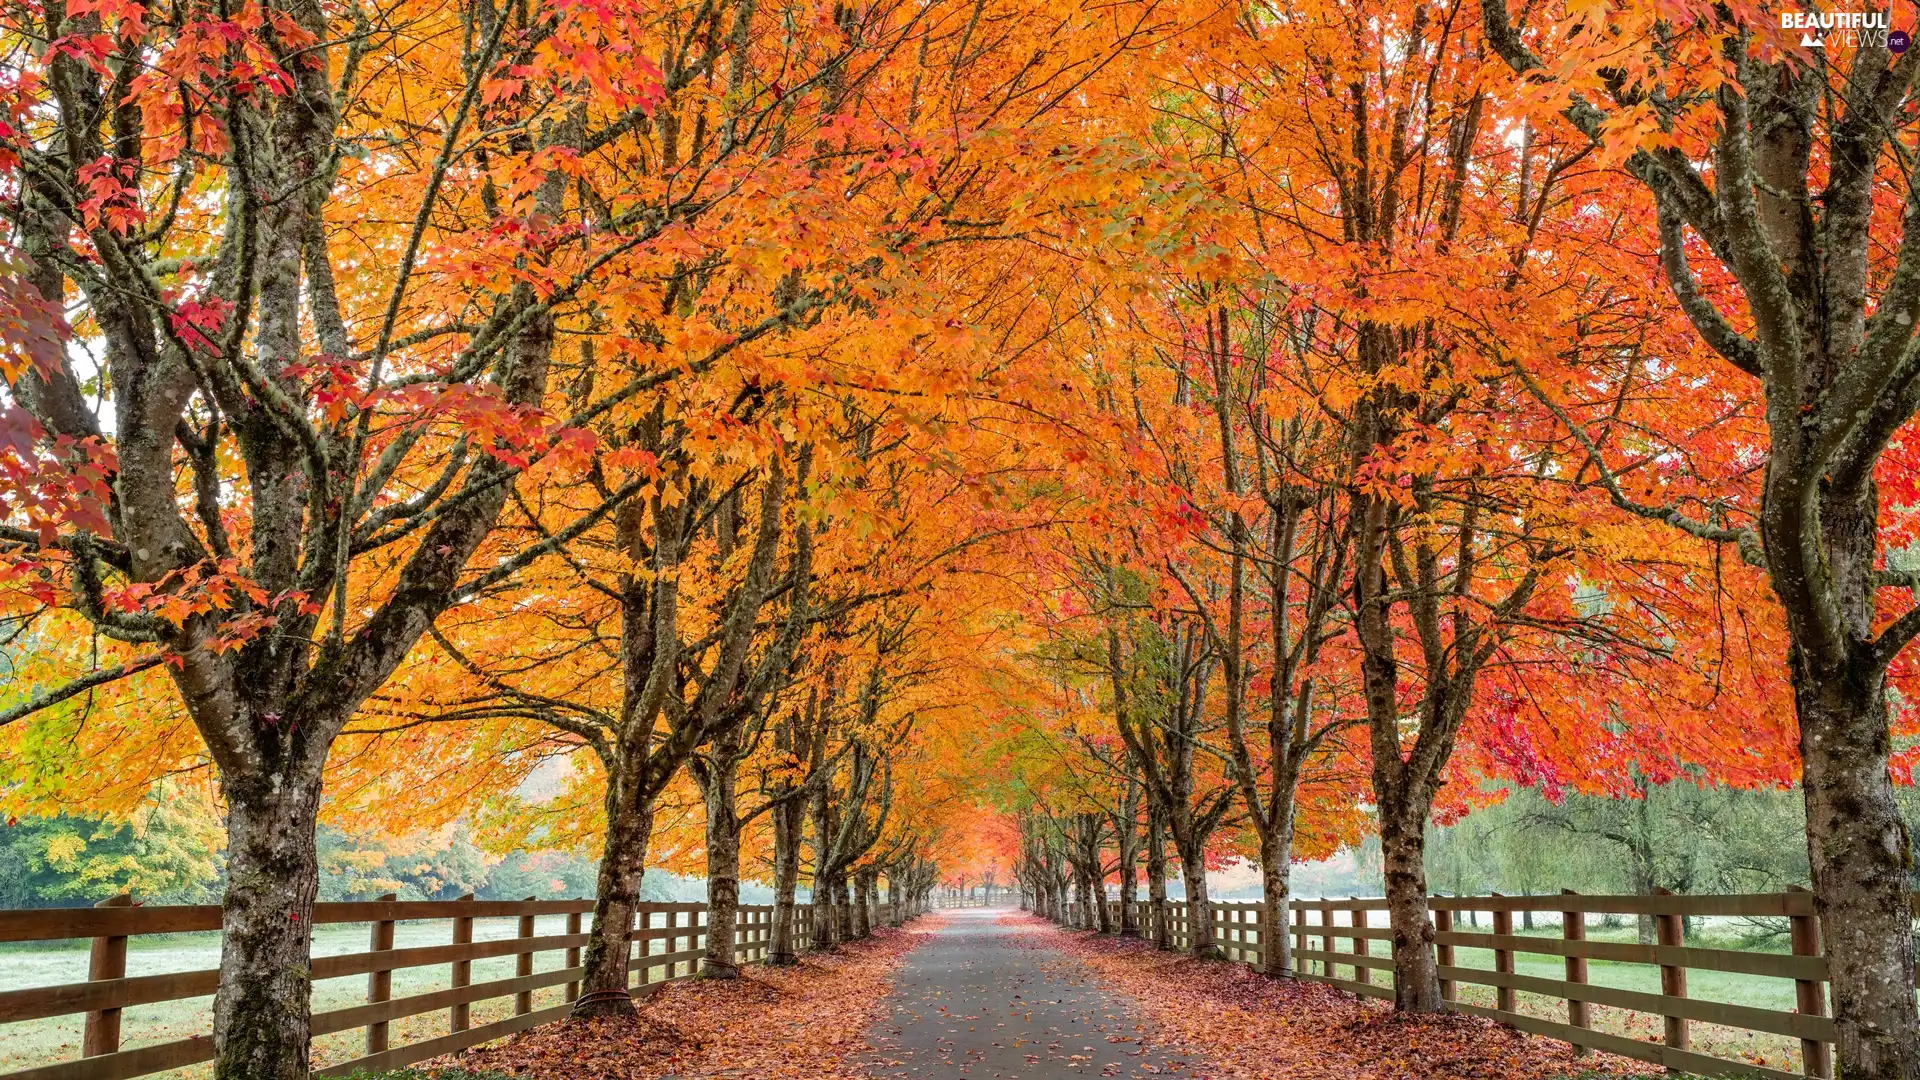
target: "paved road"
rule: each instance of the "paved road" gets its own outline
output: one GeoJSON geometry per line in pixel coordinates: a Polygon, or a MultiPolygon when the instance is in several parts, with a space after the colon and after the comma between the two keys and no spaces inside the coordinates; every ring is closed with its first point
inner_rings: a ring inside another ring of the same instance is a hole
{"type": "Polygon", "coordinates": [[[1005,910],[960,909],[944,912],[945,923],[909,955],[896,978],[890,1016],[871,1033],[880,1056],[868,1069],[875,1078],[1067,1080],[1080,1077],[1204,1078],[1207,1074],[1192,1063],[1140,1045],[1141,1024],[1124,995],[1100,987],[1087,967],[1060,952],[1040,945],[1030,931],[998,923],[1005,910]]]}

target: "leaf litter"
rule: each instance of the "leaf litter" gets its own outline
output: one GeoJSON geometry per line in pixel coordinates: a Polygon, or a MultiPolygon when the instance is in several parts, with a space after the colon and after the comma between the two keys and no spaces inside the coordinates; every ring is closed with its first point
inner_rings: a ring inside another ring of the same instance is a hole
{"type": "Polygon", "coordinates": [[[1272,979],[1242,963],[1194,960],[1178,952],[1161,952],[1145,941],[1065,931],[1032,915],[1006,917],[1036,928],[1031,946],[1066,952],[1099,974],[1105,982],[1135,999],[1151,1038],[1205,1058],[1214,1080],[1544,1080],[1572,1075],[1636,1077],[1663,1073],[1657,1066],[1601,1052],[1577,1058],[1568,1044],[1527,1034],[1486,1019],[1455,1014],[1416,1017],[1396,1015],[1388,1005],[1318,983],[1272,979]]]}
{"type": "Polygon", "coordinates": [[[884,1013],[892,978],[904,955],[924,937],[912,930],[880,929],[870,939],[844,944],[830,954],[807,953],[799,965],[788,968],[747,967],[739,979],[723,981],[692,979],[668,985],[637,1005],[637,1017],[560,1021],[430,1062],[430,1066],[545,1080],[861,1080],[867,1075],[860,1063],[872,1053],[866,1033],[884,1013]]]}

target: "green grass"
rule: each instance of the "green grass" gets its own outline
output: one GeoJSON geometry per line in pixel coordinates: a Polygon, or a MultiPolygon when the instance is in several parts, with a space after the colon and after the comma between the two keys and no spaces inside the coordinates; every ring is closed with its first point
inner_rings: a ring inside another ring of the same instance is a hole
{"type": "MultiPolygon", "coordinates": [[[[0,944],[0,991],[85,981],[89,944],[85,939],[62,943],[0,944]]],[[[0,1025],[0,1073],[78,1058],[84,1019],[78,1014],[0,1025]]],[[[212,997],[202,997],[127,1008],[122,1017],[122,1049],[131,1049],[210,1032],[212,997]]],[[[128,975],[145,975],[217,968],[220,960],[217,932],[132,937],[129,942],[128,975]]],[[[370,931],[366,923],[316,926],[312,953],[317,957],[367,951],[370,931]]],[[[368,977],[358,975],[316,982],[312,1010],[322,1012],[364,1003],[368,977]]],[[[393,971],[392,997],[403,998],[450,986],[451,967],[439,965],[393,971]]],[[[316,1038],[313,1059],[317,1067],[351,1060],[364,1052],[364,1034],[358,1028],[316,1038]]],[[[398,1046],[447,1033],[445,1010],[391,1022],[391,1045],[398,1046]]],[[[450,923],[440,920],[396,925],[396,948],[446,944],[450,939],[450,923]]],[[[482,983],[515,976],[515,956],[473,960],[471,982],[482,983]]],[[[483,941],[517,936],[516,917],[476,919],[473,938],[483,941]]],[[[473,1003],[471,1023],[476,1027],[512,1015],[511,997],[473,1003]]],[[[558,970],[565,963],[563,950],[535,953],[535,972],[558,970]]],[[[536,936],[553,936],[565,933],[565,915],[537,918],[536,936]]],[[[534,1009],[561,1004],[565,987],[553,986],[535,991],[534,1009]]],[[[203,1064],[158,1075],[191,1079],[210,1075],[210,1067],[203,1064]]],[[[426,1074],[392,1073],[396,1080],[421,1080],[426,1074]]],[[[650,942],[654,953],[666,952],[665,941],[650,942]]]]}

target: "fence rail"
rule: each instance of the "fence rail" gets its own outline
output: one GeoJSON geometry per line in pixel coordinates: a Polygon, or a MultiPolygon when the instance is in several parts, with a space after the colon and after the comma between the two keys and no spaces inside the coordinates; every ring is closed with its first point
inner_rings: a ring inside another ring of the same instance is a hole
{"type": "Polygon", "coordinates": [[[969,895],[948,895],[936,896],[932,902],[932,906],[942,909],[975,908],[988,908],[1011,904],[1015,896],[1008,890],[996,890],[992,896],[969,895]]]}
{"type": "MultiPolygon", "coordinates": [[[[588,940],[581,923],[594,904],[587,900],[543,901],[399,901],[389,898],[375,901],[315,904],[314,924],[368,924],[368,951],[312,958],[311,981],[367,975],[366,1003],[312,1014],[312,1036],[364,1029],[364,1054],[316,1071],[322,1077],[402,1067],[566,1017],[579,993],[582,949],[588,940]],[[427,966],[451,966],[448,986],[394,999],[393,973],[427,966]],[[446,1035],[391,1046],[394,1021],[443,1011],[448,1019],[446,1035]],[[394,948],[396,923],[425,921],[448,923],[448,944],[394,948]],[[516,970],[511,978],[472,982],[473,961],[513,956],[516,970]],[[473,1005],[512,998],[514,1012],[503,1019],[474,1025],[473,1005]],[[474,941],[475,920],[515,920],[515,936],[474,941]],[[540,916],[565,916],[564,933],[536,933],[540,916]],[[535,991],[563,986],[559,1003],[536,1009],[535,991]],[[560,967],[536,972],[536,955],[561,952],[560,967]]],[[[0,1024],[85,1014],[80,1058],[3,1073],[0,1080],[123,1080],[210,1061],[215,1053],[210,1034],[121,1049],[120,1019],[128,1007],[203,997],[217,990],[218,970],[127,976],[127,942],[134,936],[220,930],[221,910],[218,906],[137,907],[118,897],[92,909],[0,910],[0,942],[92,939],[86,981],[0,991],[0,1024]]],[[[646,902],[638,907],[629,962],[629,984],[637,999],[699,972],[706,943],[706,904],[646,902]]],[[[772,906],[740,905],[735,940],[741,962],[764,960],[771,943],[772,906]]],[[[796,906],[796,947],[811,941],[812,908],[796,906]]],[[[891,903],[873,909],[872,926],[892,922],[891,903]]]]}
{"type": "MultiPolygon", "coordinates": [[[[1449,1008],[1572,1044],[1578,1052],[1600,1050],[1699,1075],[1831,1080],[1835,1028],[1827,1009],[1827,964],[1810,892],[1795,890],[1783,893],[1707,896],[1670,894],[1619,896],[1590,895],[1431,897],[1435,958],[1443,997],[1449,1008]],[[1709,1024],[1798,1040],[1801,1071],[1796,1073],[1702,1052],[1693,1047],[1694,1024],[1709,1024]],[[1777,953],[1688,945],[1686,925],[1688,918],[1777,918],[1786,921],[1792,951],[1777,953]],[[1789,1011],[1688,996],[1687,973],[1691,970],[1791,981],[1796,1007],[1789,1011]],[[1588,940],[1589,919],[1609,916],[1650,917],[1656,930],[1654,944],[1588,940]],[[1664,1030],[1659,1042],[1593,1028],[1594,1005],[1658,1017],[1664,1030]],[[1659,992],[1590,983],[1592,961],[1635,966],[1658,977],[1659,992]],[[1540,913],[1559,919],[1559,937],[1514,933],[1515,913],[1540,913]],[[1524,956],[1564,963],[1560,978],[1518,972],[1515,959],[1524,956]],[[1552,1019],[1521,1010],[1520,994],[1556,1002],[1565,1019],[1552,1019]],[[1491,989],[1491,1005],[1460,1000],[1463,984],[1491,989]],[[1469,948],[1491,956],[1492,967],[1466,965],[1458,953],[1469,948]],[[1467,916],[1487,915],[1488,928],[1462,928],[1467,916]]],[[[1364,996],[1393,1000],[1394,974],[1384,898],[1292,900],[1286,933],[1292,936],[1294,974],[1364,996]]],[[[1227,959],[1260,966],[1268,941],[1263,904],[1212,901],[1215,944],[1227,959]]],[[[1186,902],[1168,901],[1168,929],[1175,947],[1189,948],[1193,922],[1186,902]]],[[[1155,937],[1150,904],[1136,903],[1142,935],[1155,937]]],[[[1069,902],[1063,922],[1086,928],[1090,913],[1069,902]]],[[[1119,901],[1107,901],[1109,927],[1122,922],[1119,901]]]]}

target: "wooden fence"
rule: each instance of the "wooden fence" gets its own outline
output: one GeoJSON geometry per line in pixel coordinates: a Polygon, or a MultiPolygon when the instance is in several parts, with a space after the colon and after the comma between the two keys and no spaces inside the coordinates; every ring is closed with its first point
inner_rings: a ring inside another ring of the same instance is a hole
{"type": "MultiPolygon", "coordinates": [[[[366,974],[365,1004],[313,1013],[312,1034],[316,1036],[363,1028],[364,1054],[316,1071],[321,1077],[401,1067],[566,1017],[579,991],[584,916],[594,908],[592,900],[399,902],[390,897],[375,901],[315,904],[314,924],[368,924],[368,951],[312,958],[312,981],[366,974]],[[431,966],[447,966],[451,974],[445,989],[392,998],[394,971],[431,966]],[[446,1035],[390,1046],[393,1020],[445,1012],[446,1035]],[[396,923],[420,921],[446,922],[448,945],[394,948],[396,923]],[[514,956],[514,977],[473,983],[474,960],[514,956]],[[504,1019],[473,1025],[474,1004],[511,997],[514,1011],[504,1019]],[[475,923],[482,920],[514,920],[515,936],[475,940],[475,923]],[[537,935],[537,917],[565,916],[564,933],[537,935]],[[534,1008],[535,990],[563,986],[558,1004],[534,1008]],[[559,968],[536,972],[537,954],[563,952],[559,968]]],[[[210,1034],[121,1049],[121,1012],[128,1007],[202,997],[216,992],[218,970],[127,976],[127,941],[134,936],[219,930],[222,910],[216,906],[134,907],[121,898],[92,909],[0,910],[0,942],[91,939],[88,976],[85,982],[0,991],[0,1025],[84,1013],[81,1058],[0,1074],[0,1080],[122,1080],[209,1061],[215,1052],[210,1034]]],[[[636,999],[698,972],[705,946],[706,905],[695,903],[646,903],[636,916],[629,977],[636,999]]],[[[736,942],[742,962],[763,960],[770,945],[772,907],[740,905],[736,942]]],[[[811,907],[796,908],[797,947],[810,941],[811,907]]],[[[876,908],[874,926],[891,922],[891,904],[876,908]]]]}
{"type": "Polygon", "coordinates": [[[1015,900],[1015,895],[1011,890],[996,889],[991,896],[977,895],[971,891],[962,895],[945,894],[937,896],[933,899],[933,906],[942,909],[971,908],[983,908],[1005,905],[1010,906],[1015,900]]]}
{"type": "MultiPolygon", "coordinates": [[[[1699,1075],[1831,1080],[1834,1027],[1827,1010],[1827,964],[1810,893],[1798,890],[1776,894],[1725,895],[1529,896],[1432,897],[1436,958],[1443,996],[1450,1008],[1572,1044],[1579,1051],[1600,1050],[1699,1075]],[[1696,1022],[1784,1037],[1799,1044],[1800,1074],[1694,1050],[1692,1027],[1696,1022]],[[1689,946],[1684,929],[1689,918],[1780,919],[1789,929],[1790,953],[1689,946]],[[1762,1008],[1688,996],[1688,970],[1792,981],[1795,1009],[1762,1008]],[[1664,1036],[1656,1043],[1593,1028],[1594,1005],[1659,1017],[1664,1036]],[[1589,922],[1606,916],[1650,917],[1656,928],[1655,944],[1587,940],[1589,922]],[[1612,962],[1658,972],[1659,993],[1590,983],[1589,961],[1612,962]],[[1526,912],[1547,914],[1558,923],[1558,936],[1514,933],[1514,916],[1526,912]],[[1563,967],[1558,978],[1516,971],[1519,956],[1544,957],[1563,967]],[[1462,985],[1490,988],[1491,1006],[1460,1000],[1462,985]],[[1461,963],[1460,949],[1490,954],[1491,968],[1461,963]],[[1564,1019],[1537,1016],[1545,998],[1564,1019]],[[1521,1009],[1522,994],[1536,1006],[1532,1014],[1521,1009]]],[[[1293,900],[1289,920],[1296,975],[1361,995],[1393,1000],[1391,937],[1384,899],[1293,900]]],[[[1215,942],[1227,959],[1259,965],[1266,942],[1262,904],[1214,902],[1215,942]]],[[[1175,947],[1186,948],[1190,939],[1190,914],[1185,902],[1169,902],[1169,926],[1175,947]]],[[[1068,904],[1067,925],[1084,926],[1080,904],[1068,904]]],[[[1119,926],[1118,901],[1108,902],[1111,925],[1119,926]]],[[[1154,928],[1142,924],[1141,933],[1151,939],[1154,928]]]]}

